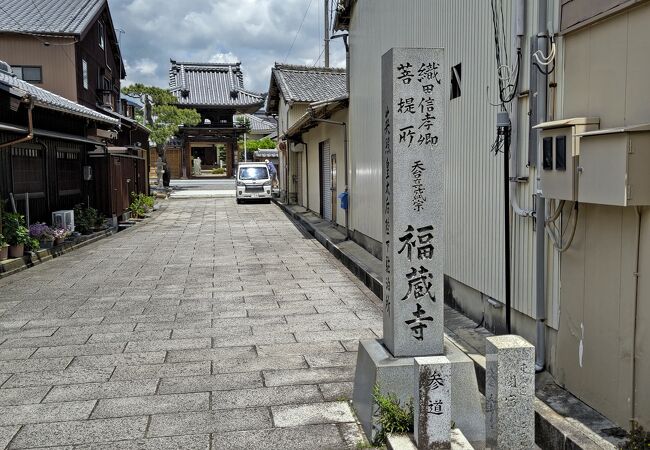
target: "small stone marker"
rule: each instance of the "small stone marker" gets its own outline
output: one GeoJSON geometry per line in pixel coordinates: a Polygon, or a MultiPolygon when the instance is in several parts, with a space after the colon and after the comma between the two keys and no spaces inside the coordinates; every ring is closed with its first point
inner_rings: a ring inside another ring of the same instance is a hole
{"type": "Polygon", "coordinates": [[[488,448],[514,450],[535,448],[534,415],[535,376],[534,363],[535,353],[534,346],[519,336],[513,335],[506,335],[486,338],[486,441],[488,448]]]}
{"type": "Polygon", "coordinates": [[[382,56],[382,95],[383,165],[382,169],[384,269],[384,343],[394,357],[441,355],[443,351],[444,173],[445,140],[443,135],[446,103],[443,96],[445,86],[442,69],[444,65],[444,49],[393,48],[382,56]]]}
{"type": "Polygon", "coordinates": [[[418,449],[446,449],[451,448],[450,440],[451,428],[451,363],[445,356],[435,356],[433,357],[421,357],[415,358],[414,368],[415,378],[414,423],[414,435],[418,449]]]}

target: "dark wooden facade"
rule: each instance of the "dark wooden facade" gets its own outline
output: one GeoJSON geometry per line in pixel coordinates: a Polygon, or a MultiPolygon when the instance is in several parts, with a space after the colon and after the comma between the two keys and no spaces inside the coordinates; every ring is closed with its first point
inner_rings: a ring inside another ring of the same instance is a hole
{"type": "MultiPolygon", "coordinates": [[[[29,211],[31,221],[50,221],[52,211],[63,209],[71,209],[74,205],[85,201],[85,195],[88,190],[87,182],[83,181],[82,168],[87,162],[87,150],[94,145],[67,139],[62,139],[44,136],[37,136],[30,141],[8,147],[0,148],[0,197],[6,200],[13,193],[17,208],[23,214],[27,212],[25,198],[29,195],[29,211]]],[[[84,139],[86,119],[37,108],[33,111],[34,127],[45,132],[52,131],[84,139]]],[[[22,107],[16,113],[7,108],[8,96],[0,91],[0,123],[7,123],[23,127],[27,124],[26,108],[22,107]]],[[[11,141],[24,136],[24,134],[0,131],[0,143],[11,141]]]]}
{"type": "Polygon", "coordinates": [[[116,154],[102,152],[100,153],[91,153],[89,157],[89,163],[96,175],[96,181],[90,193],[95,207],[109,217],[115,216],[120,217],[128,208],[131,202],[131,193],[146,193],[148,190],[147,163],[145,158],[130,153],[116,154]]]}
{"type": "Polygon", "coordinates": [[[123,66],[111,18],[107,7],[104,7],[100,14],[85,31],[80,37],[80,41],[76,45],[77,102],[90,108],[97,109],[99,104],[118,112],[120,108],[119,102],[121,81],[126,75],[123,66]],[[84,88],[83,67],[82,61],[86,61],[88,74],[88,87],[84,88]],[[100,36],[103,37],[103,49],[100,45],[100,36]]]}
{"type": "MultiPolygon", "coordinates": [[[[31,222],[40,221],[51,223],[51,212],[63,209],[72,209],[76,204],[85,203],[97,209],[108,217],[115,215],[119,216],[130,206],[130,192],[146,193],[148,189],[146,150],[127,150],[117,154],[109,153],[106,146],[86,138],[88,126],[94,126],[93,121],[74,115],[36,107],[33,111],[35,135],[32,140],[0,148],[0,198],[7,200],[13,194],[17,210],[23,214],[27,213],[27,198],[29,198],[29,216],[31,222]],[[92,178],[84,180],[84,166],[92,167],[92,178]]],[[[0,90],[0,144],[18,139],[26,135],[28,122],[26,108],[22,105],[15,113],[9,106],[9,93],[0,90]],[[15,126],[19,130],[9,130],[15,126]]],[[[11,205],[5,205],[6,210],[11,210],[11,205]]]]}

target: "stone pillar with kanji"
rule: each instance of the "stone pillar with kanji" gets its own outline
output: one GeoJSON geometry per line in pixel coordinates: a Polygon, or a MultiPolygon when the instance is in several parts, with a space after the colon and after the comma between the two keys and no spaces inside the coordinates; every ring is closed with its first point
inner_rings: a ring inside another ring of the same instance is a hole
{"type": "Polygon", "coordinates": [[[382,56],[382,151],[383,155],[382,180],[384,291],[384,344],[394,357],[439,355],[443,353],[443,336],[444,194],[445,112],[443,68],[444,49],[393,48],[382,56]]]}

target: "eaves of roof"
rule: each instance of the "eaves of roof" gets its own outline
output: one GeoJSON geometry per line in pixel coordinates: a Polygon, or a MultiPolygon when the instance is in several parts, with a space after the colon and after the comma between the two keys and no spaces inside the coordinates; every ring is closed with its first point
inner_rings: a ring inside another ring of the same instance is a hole
{"type": "Polygon", "coordinates": [[[311,103],[307,110],[285,133],[283,138],[290,138],[306,131],[318,125],[318,121],[315,119],[321,119],[329,117],[336,112],[348,108],[349,97],[347,96],[311,103]]]}
{"type": "Polygon", "coordinates": [[[19,79],[12,74],[0,70],[0,83],[9,86],[9,90],[14,96],[21,97],[31,97],[36,107],[62,112],[104,123],[112,125],[119,125],[119,120],[71,101],[48,91],[19,79]]]}

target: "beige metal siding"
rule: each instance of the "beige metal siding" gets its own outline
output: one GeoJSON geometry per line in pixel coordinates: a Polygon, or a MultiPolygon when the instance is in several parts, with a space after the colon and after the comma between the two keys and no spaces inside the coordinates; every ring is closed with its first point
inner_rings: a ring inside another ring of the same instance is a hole
{"type": "MultiPolygon", "coordinates": [[[[650,392],[646,381],[650,375],[650,335],[645,324],[650,316],[648,301],[650,297],[650,208],[643,208],[641,226],[638,231],[638,217],[634,208],[584,204],[580,206],[580,218],[573,246],[561,256],[561,313],[557,347],[558,369],[554,375],[580,398],[623,427],[629,426],[628,420],[633,416],[644,428],[650,426],[650,392]],[[636,265],[637,253],[639,258],[638,271],[636,265]]],[[[564,85],[562,90],[561,107],[564,117],[583,116],[601,117],[601,128],[628,126],[650,122],[650,92],[647,74],[650,69],[649,47],[650,35],[650,4],[645,4],[601,22],[565,35],[563,39],[562,65],[564,85]]]]}
{"type": "MultiPolygon", "coordinates": [[[[503,221],[502,154],[495,156],[489,152],[496,133],[495,118],[497,109],[489,104],[495,101],[497,88],[491,3],[471,0],[359,0],[355,7],[350,27],[351,60],[350,139],[352,173],[351,212],[352,227],[376,240],[381,240],[381,226],[380,63],[381,55],[392,47],[445,47],[447,64],[442,73],[447,80],[452,65],[462,63],[462,96],[448,103],[448,168],[446,184],[447,216],[447,247],[446,274],[475,289],[499,300],[504,299],[503,266],[503,221]]],[[[527,315],[534,315],[534,236],[531,220],[513,218],[513,306],[527,315]]],[[[527,155],[527,99],[520,101],[521,155],[527,155]]],[[[532,206],[532,182],[519,192],[520,205],[532,206]]],[[[504,1],[504,16],[507,34],[510,27],[509,1],[504,1]]],[[[527,85],[527,71],[521,77],[527,85]]]]}
{"type": "Polygon", "coordinates": [[[647,74],[650,72],[650,59],[648,55],[650,51],[650,3],[577,32],[568,34],[564,38],[564,117],[601,117],[601,128],[633,125],[650,122],[650,92],[647,74]]]}
{"type": "Polygon", "coordinates": [[[0,59],[12,65],[23,66],[21,65],[42,66],[43,83],[36,85],[73,101],[77,102],[77,90],[75,46],[72,38],[47,38],[53,45],[45,46],[42,41],[30,36],[0,33],[0,59]]]}
{"type": "Polygon", "coordinates": [[[561,30],[574,29],[584,24],[587,24],[596,20],[600,20],[611,15],[616,14],[625,8],[636,5],[647,0],[562,0],[561,11],[561,30]]]}

